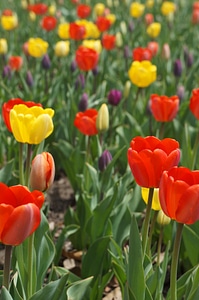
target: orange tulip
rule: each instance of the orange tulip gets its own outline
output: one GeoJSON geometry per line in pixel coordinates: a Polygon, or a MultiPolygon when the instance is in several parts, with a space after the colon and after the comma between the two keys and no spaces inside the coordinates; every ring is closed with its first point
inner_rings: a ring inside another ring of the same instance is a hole
{"type": "Polygon", "coordinates": [[[8,63],[8,64],[12,70],[19,71],[21,68],[23,64],[23,58],[20,56],[10,56],[8,63]]]}
{"type": "Polygon", "coordinates": [[[199,120],[199,88],[195,89],[193,89],[192,92],[192,97],[190,98],[190,102],[189,107],[191,111],[197,120],[199,120]]]}
{"type": "Polygon", "coordinates": [[[80,70],[87,71],[94,69],[97,65],[99,57],[99,55],[97,51],[93,49],[82,46],[80,46],[77,50],[76,52],[75,59],[78,66],[80,70]]]}
{"type": "Polygon", "coordinates": [[[95,109],[88,109],[83,112],[79,112],[77,113],[74,121],[74,125],[82,134],[92,136],[90,135],[94,135],[98,133],[98,131],[96,127],[96,121],[98,113],[99,112],[95,109]]]}

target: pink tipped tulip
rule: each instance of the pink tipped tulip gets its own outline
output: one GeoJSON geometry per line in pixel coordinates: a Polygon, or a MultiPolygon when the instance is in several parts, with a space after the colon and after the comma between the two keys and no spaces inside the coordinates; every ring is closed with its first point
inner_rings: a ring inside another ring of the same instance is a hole
{"type": "Polygon", "coordinates": [[[52,184],[54,180],[55,172],[55,167],[54,160],[51,154],[47,152],[43,152],[43,153],[36,155],[32,162],[30,177],[30,185],[33,190],[35,189],[40,191],[44,191],[48,189],[52,184]]]}

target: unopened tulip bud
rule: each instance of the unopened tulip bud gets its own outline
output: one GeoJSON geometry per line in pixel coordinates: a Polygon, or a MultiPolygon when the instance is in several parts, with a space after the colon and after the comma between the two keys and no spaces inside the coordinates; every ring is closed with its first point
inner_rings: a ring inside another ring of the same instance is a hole
{"type": "Polygon", "coordinates": [[[101,171],[101,172],[105,170],[108,165],[112,160],[112,156],[110,152],[107,150],[105,150],[99,158],[98,163],[99,170],[101,171]]]}
{"type": "Polygon", "coordinates": [[[114,105],[112,106],[117,106],[120,102],[122,98],[122,92],[120,90],[112,89],[108,94],[108,100],[109,104],[114,105]]]}
{"type": "Polygon", "coordinates": [[[51,64],[50,58],[49,58],[48,54],[45,54],[43,57],[41,62],[43,69],[48,70],[50,68],[51,64]]]}
{"type": "Polygon", "coordinates": [[[77,69],[77,64],[75,60],[74,59],[71,63],[70,69],[72,73],[73,72],[77,69]]]}
{"type": "Polygon", "coordinates": [[[181,102],[184,98],[185,94],[185,89],[183,85],[179,85],[177,88],[177,95],[179,98],[181,102]]]}
{"type": "Polygon", "coordinates": [[[34,84],[33,78],[31,72],[29,71],[27,71],[26,78],[26,82],[29,87],[32,87],[34,84]]]}
{"type": "Polygon", "coordinates": [[[176,59],[174,63],[173,70],[173,72],[176,77],[180,77],[182,73],[182,64],[180,59],[176,59]]]}
{"type": "Polygon", "coordinates": [[[97,118],[96,121],[96,125],[98,132],[103,132],[107,130],[108,130],[109,126],[109,113],[107,105],[105,103],[103,104],[102,104],[98,112],[97,118]]]}
{"type": "Polygon", "coordinates": [[[128,98],[130,92],[131,86],[131,82],[128,80],[127,80],[124,87],[123,95],[125,99],[128,98]]]}
{"type": "Polygon", "coordinates": [[[167,60],[170,58],[170,47],[168,43],[165,43],[163,46],[161,55],[162,55],[163,58],[167,60]]]}
{"type": "Polygon", "coordinates": [[[162,226],[167,225],[170,223],[171,219],[166,215],[164,213],[161,209],[158,213],[157,218],[157,223],[162,226]]]}
{"type": "Polygon", "coordinates": [[[32,162],[30,176],[30,185],[33,190],[46,191],[52,184],[54,180],[55,172],[55,167],[54,160],[51,154],[47,152],[43,152],[43,153],[36,155],[32,162]]]}
{"type": "Polygon", "coordinates": [[[5,78],[11,79],[10,78],[12,77],[12,73],[11,69],[9,65],[7,65],[3,67],[2,77],[5,78]]]}
{"type": "Polygon", "coordinates": [[[95,66],[93,70],[92,68],[92,74],[95,76],[97,76],[99,72],[98,67],[99,66],[95,66]]]}
{"type": "Polygon", "coordinates": [[[119,49],[123,44],[123,41],[122,36],[120,32],[117,32],[116,35],[116,45],[119,49]]]}
{"type": "Polygon", "coordinates": [[[86,110],[88,106],[88,97],[87,93],[83,93],[83,95],[81,97],[78,107],[79,111],[83,111],[82,112],[86,110]]]}

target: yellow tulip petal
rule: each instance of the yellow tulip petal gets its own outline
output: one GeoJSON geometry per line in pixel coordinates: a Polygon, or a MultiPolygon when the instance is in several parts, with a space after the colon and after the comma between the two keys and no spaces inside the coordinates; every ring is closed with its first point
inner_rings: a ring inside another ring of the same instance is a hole
{"type": "MultiPolygon", "coordinates": [[[[159,200],[159,189],[157,188],[154,189],[152,204],[152,209],[155,210],[160,210],[161,208],[159,200]]],[[[143,188],[142,186],[141,191],[142,197],[145,203],[147,204],[148,202],[149,188],[143,188]]]]}

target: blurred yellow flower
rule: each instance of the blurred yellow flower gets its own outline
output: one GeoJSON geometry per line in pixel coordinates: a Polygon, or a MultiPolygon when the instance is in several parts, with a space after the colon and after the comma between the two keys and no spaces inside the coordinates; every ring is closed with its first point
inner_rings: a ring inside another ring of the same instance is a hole
{"type": "Polygon", "coordinates": [[[116,35],[116,46],[119,47],[123,46],[123,40],[121,32],[117,32],[116,35]]]}
{"type": "Polygon", "coordinates": [[[157,67],[154,65],[149,61],[140,61],[142,62],[137,61],[133,61],[133,62],[128,72],[129,77],[132,83],[139,87],[146,87],[148,86],[156,80],[157,74],[157,67]]]}
{"type": "Polygon", "coordinates": [[[116,20],[116,15],[114,14],[110,14],[112,13],[108,14],[107,13],[106,18],[112,23],[110,24],[114,24],[116,20]]]}
{"type": "Polygon", "coordinates": [[[91,39],[87,40],[87,39],[83,41],[82,44],[84,46],[88,48],[94,49],[95,50],[99,53],[101,53],[102,49],[101,39],[100,41],[99,39],[97,40],[91,39]]]}
{"type": "Polygon", "coordinates": [[[30,12],[29,13],[29,17],[31,21],[35,21],[36,19],[36,14],[32,11],[30,12]]]}
{"type": "Polygon", "coordinates": [[[107,130],[108,130],[109,126],[109,115],[108,106],[104,103],[103,103],[100,108],[98,112],[97,118],[96,121],[96,125],[98,132],[103,132],[107,130]]]}
{"type": "Polygon", "coordinates": [[[58,30],[58,36],[62,39],[69,39],[70,37],[69,30],[70,24],[68,23],[61,23],[60,25],[59,23],[58,30]]]}
{"type": "MultiPolygon", "coordinates": [[[[158,188],[154,188],[154,190],[152,202],[152,209],[155,210],[161,210],[161,208],[159,200],[159,190],[158,188]]],[[[148,202],[149,188],[146,188],[142,187],[141,190],[142,197],[145,203],[147,204],[148,202]]]]}
{"type": "Polygon", "coordinates": [[[52,4],[48,7],[48,11],[50,15],[55,15],[56,11],[56,5],[52,4]]]}
{"type": "Polygon", "coordinates": [[[5,31],[6,30],[9,31],[15,29],[18,25],[18,19],[16,14],[14,12],[13,14],[8,16],[4,15],[1,16],[1,25],[5,31]]]}
{"type": "Polygon", "coordinates": [[[68,41],[58,41],[55,45],[54,49],[55,53],[56,56],[60,57],[67,56],[70,50],[70,42],[68,41]]]}
{"type": "Polygon", "coordinates": [[[171,219],[165,214],[164,213],[162,210],[163,209],[160,209],[157,216],[157,223],[162,226],[164,225],[168,225],[171,221],[171,219]]]}
{"type": "Polygon", "coordinates": [[[161,24],[158,22],[154,22],[150,24],[147,28],[147,33],[151,38],[155,38],[159,36],[161,29],[161,24]]]}
{"type": "Polygon", "coordinates": [[[94,13],[98,16],[100,16],[104,14],[105,9],[105,5],[102,3],[97,3],[94,7],[94,13]]]}
{"type": "Polygon", "coordinates": [[[161,10],[162,14],[166,16],[170,15],[168,14],[173,14],[175,12],[176,8],[176,7],[175,3],[169,1],[165,1],[162,3],[161,10]]]}
{"type": "Polygon", "coordinates": [[[1,38],[0,41],[0,54],[6,54],[8,50],[7,40],[3,38],[1,38]]]}
{"type": "Polygon", "coordinates": [[[43,55],[47,53],[48,46],[49,46],[47,42],[40,38],[30,38],[28,41],[28,52],[30,56],[32,56],[36,58],[42,57],[43,55]]]}
{"type": "Polygon", "coordinates": [[[147,0],[146,3],[146,7],[148,8],[152,8],[154,5],[154,0],[147,0]]]}
{"type": "Polygon", "coordinates": [[[10,112],[10,121],[12,132],[15,138],[18,142],[32,144],[39,144],[52,133],[54,128],[52,118],[54,114],[54,110],[50,108],[43,109],[43,108],[38,106],[28,107],[23,104],[18,104],[13,107],[10,112]]]}
{"type": "Polygon", "coordinates": [[[135,18],[138,18],[142,16],[144,12],[145,8],[145,6],[144,5],[139,3],[140,2],[135,2],[131,4],[130,9],[130,15],[135,18]]]}

